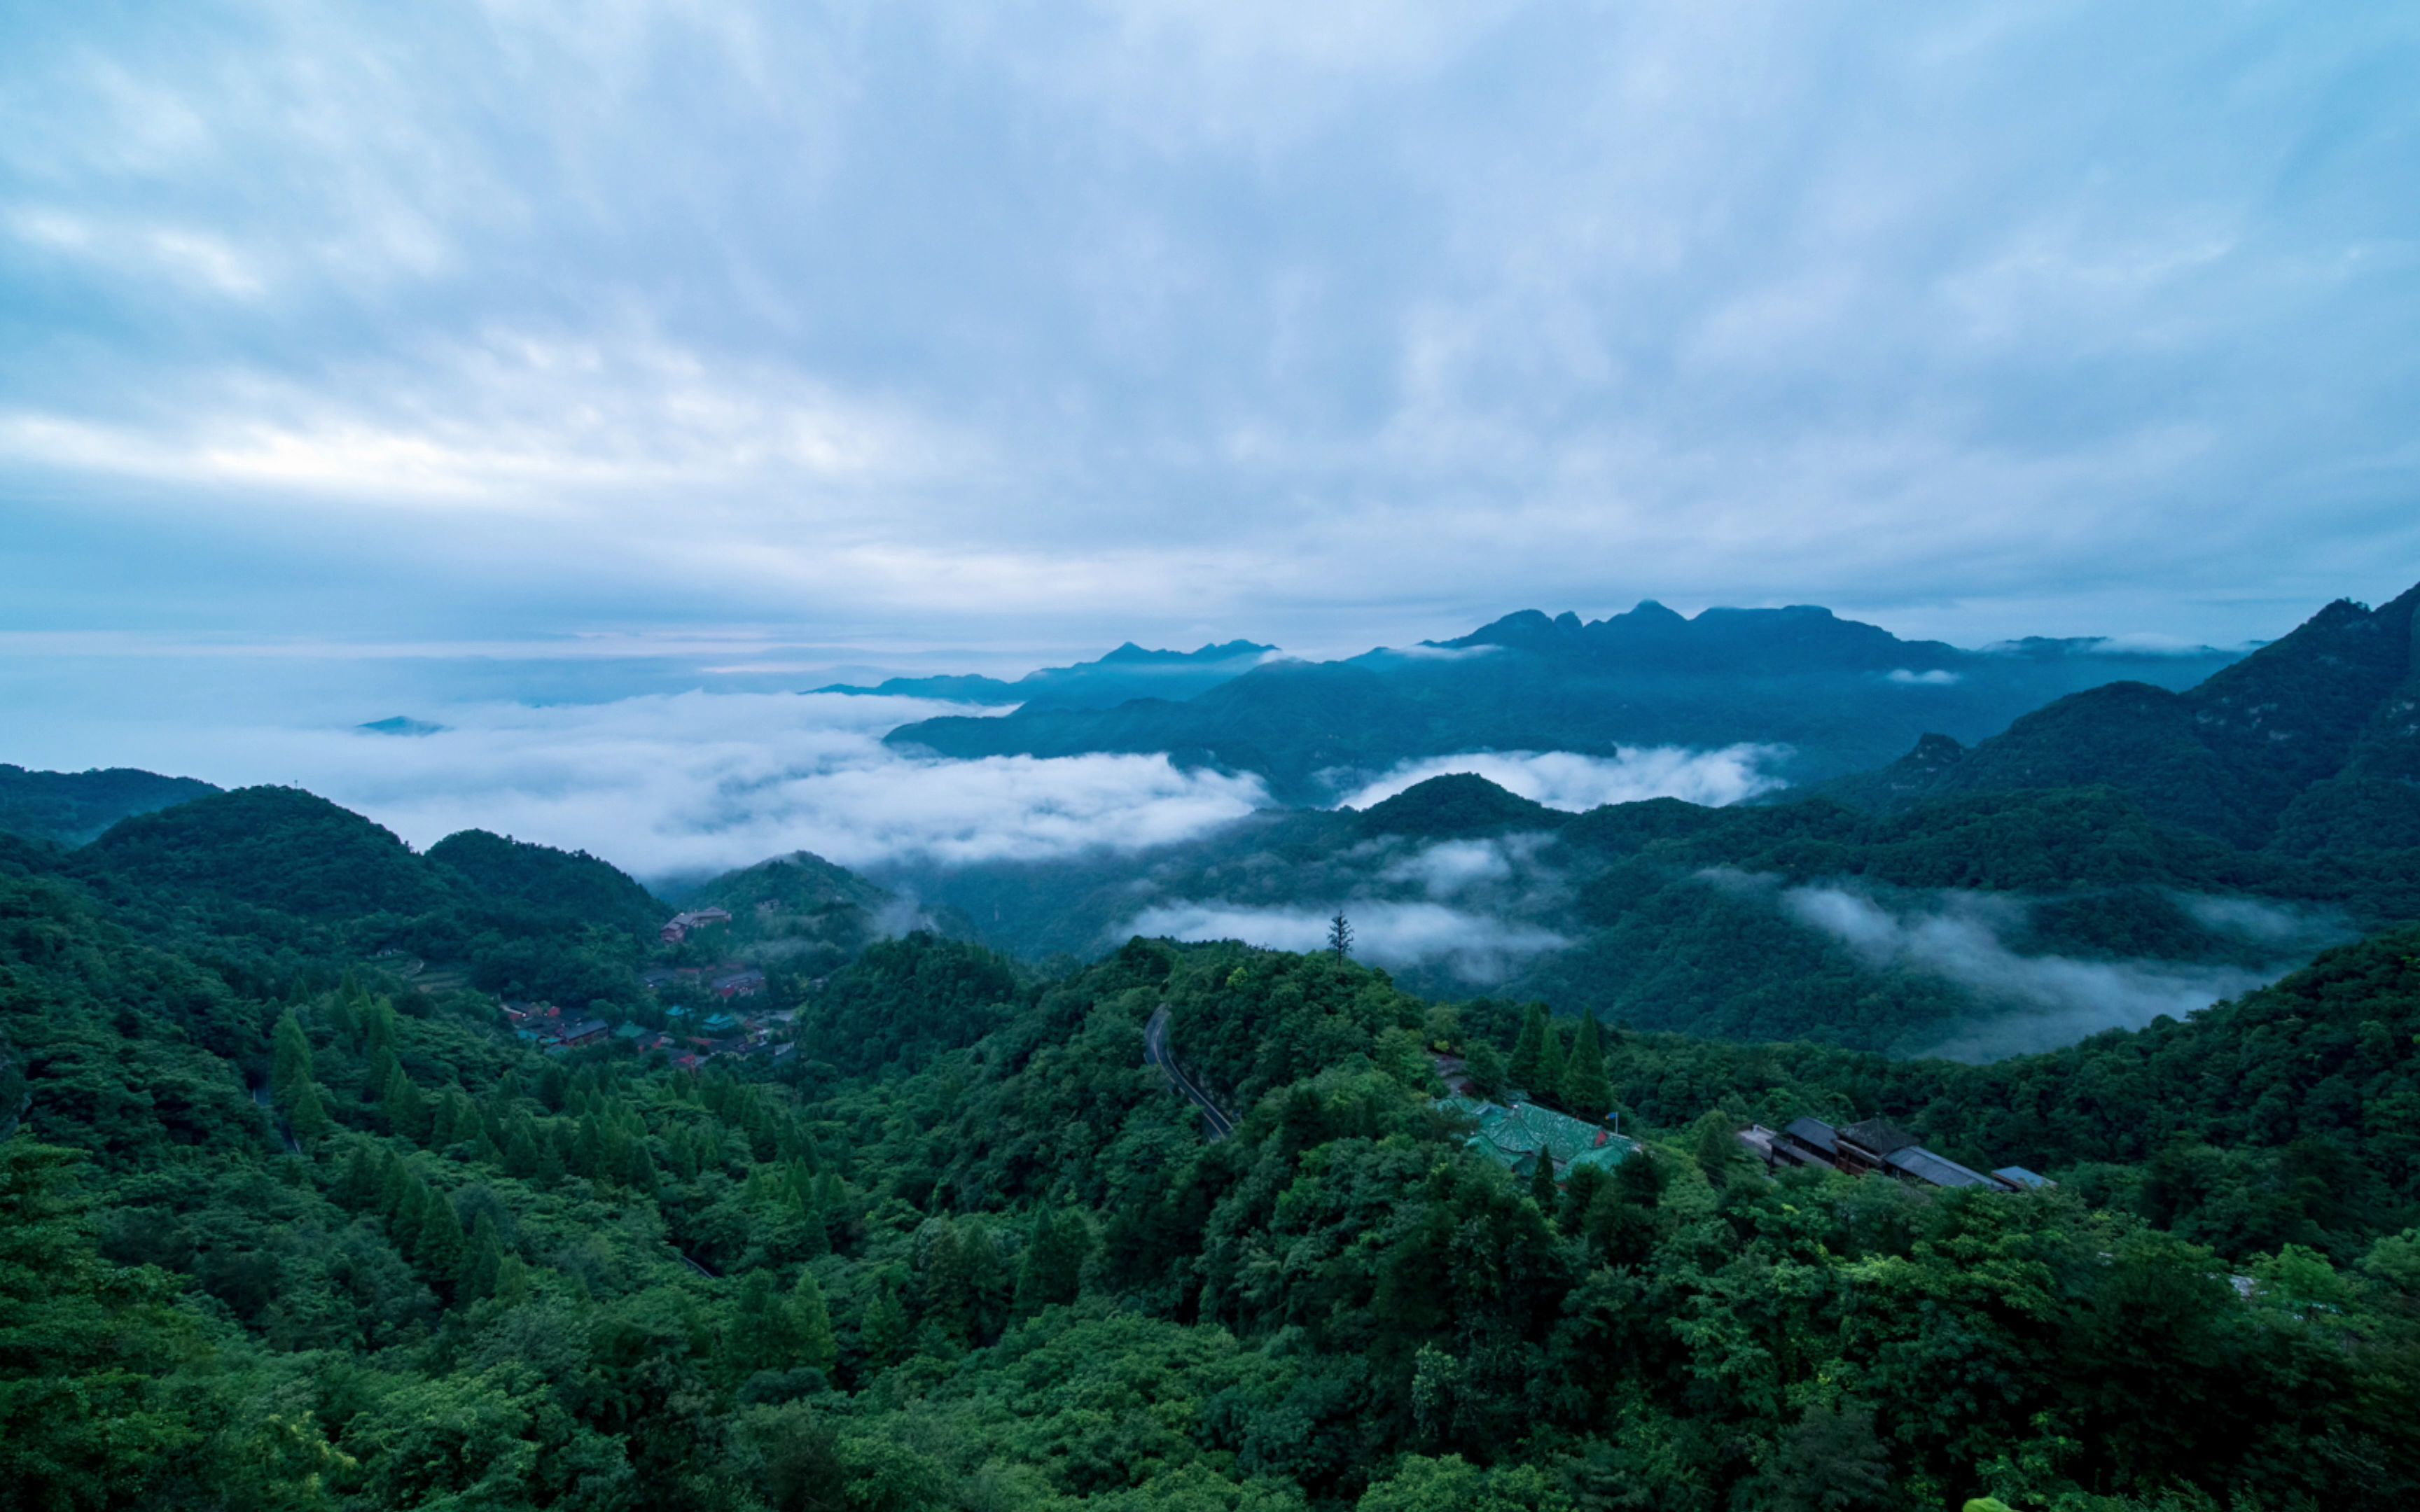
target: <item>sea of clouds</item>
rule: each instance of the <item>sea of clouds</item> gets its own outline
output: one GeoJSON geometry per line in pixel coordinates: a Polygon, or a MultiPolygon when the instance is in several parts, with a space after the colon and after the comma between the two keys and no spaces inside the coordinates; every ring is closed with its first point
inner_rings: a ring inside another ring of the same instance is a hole
{"type": "MultiPolygon", "coordinates": [[[[1569,939],[1551,931],[1429,902],[1355,902],[1348,906],[1355,957],[1394,969],[1441,964],[1469,982],[1499,981],[1530,957],[1569,946],[1569,939]]],[[[1314,909],[1247,906],[1212,903],[1178,903],[1151,907],[1137,916],[1123,933],[1191,941],[1237,940],[1270,949],[1315,951],[1327,944],[1331,916],[1314,909]]]]}
{"type": "Polygon", "coordinates": [[[1611,758],[1563,751],[1482,751],[1410,761],[1350,792],[1341,802],[1348,808],[1366,809],[1419,783],[1445,774],[1472,773],[1545,807],[1579,812],[1601,806],[1668,796],[1705,806],[1725,806],[1761,795],[1786,785],[1768,769],[1788,754],[1778,746],[1739,744],[1714,749],[1658,747],[1621,748],[1611,758]]]}
{"type": "Polygon", "coordinates": [[[2193,898],[2183,901],[2204,924],[2278,949],[2279,961],[2265,970],[2233,964],[2149,960],[2096,960],[2020,953],[2006,942],[2023,925],[2023,901],[1994,895],[1940,892],[1886,900],[1839,887],[1809,886],[1784,889],[1778,903],[1788,917],[1844,943],[1872,965],[1921,971],[1956,983],[1976,995],[1978,1015],[1918,1053],[1978,1061],[2049,1049],[2112,1028],[2140,1029],[2163,1015],[2180,1019],[2274,980],[2336,933],[2332,921],[2248,899],[2193,898]]]}
{"type": "Polygon", "coordinates": [[[281,782],[303,787],[384,824],[417,847],[470,826],[597,855],[644,879],[717,872],[803,848],[854,869],[902,859],[951,864],[1004,859],[1049,859],[1098,849],[1136,851],[1196,836],[1268,802],[1257,778],[1178,769],[1162,756],[1096,755],[1047,760],[1014,756],[958,762],[904,755],[881,744],[881,735],[903,722],[964,708],[911,699],[694,692],[575,704],[478,703],[432,711],[438,733],[396,736],[354,730],[228,729],[183,735],[178,768],[221,783],[281,782]]]}
{"type": "MultiPolygon", "coordinates": [[[[419,848],[470,826],[598,856],[649,881],[706,874],[804,848],[852,869],[1054,860],[1094,852],[1136,853],[1197,838],[1272,802],[1258,777],[1178,766],[1161,754],[954,760],[894,750],[880,738],[901,724],[967,707],[908,698],[697,691],[575,702],[467,702],[414,710],[435,733],[405,734],[256,723],[179,726],[170,748],[119,758],[232,786],[271,781],[302,787],[379,821],[419,848]]],[[[1756,772],[1761,747],[1706,752],[1645,749],[1607,759],[1556,752],[1483,753],[1410,764],[1352,795],[1362,806],[1441,771],[1477,771],[1553,807],[1573,808],[1667,795],[1707,803],[1731,802],[1772,785],[1756,772]]],[[[1436,898],[1505,872],[1510,861],[1500,850],[1446,845],[1409,860],[1436,898]]],[[[1406,919],[1405,937],[1435,920],[1406,919]]]]}

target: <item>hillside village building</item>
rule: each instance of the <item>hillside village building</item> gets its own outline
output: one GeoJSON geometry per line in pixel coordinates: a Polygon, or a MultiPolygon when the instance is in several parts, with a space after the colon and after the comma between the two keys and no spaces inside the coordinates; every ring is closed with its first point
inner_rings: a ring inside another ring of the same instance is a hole
{"type": "Polygon", "coordinates": [[[1977,1188],[2013,1192],[2053,1185],[2046,1179],[2021,1166],[2005,1166],[1986,1175],[1923,1148],[1906,1132],[1880,1118],[1838,1127],[1811,1117],[1801,1117],[1777,1132],[1757,1125],[1739,1133],[1741,1143],[1772,1168],[1787,1165],[1824,1167],[1854,1175],[1880,1173],[1912,1183],[1942,1188],[1977,1188]]]}
{"type": "Polygon", "coordinates": [[[1572,1171],[1585,1166],[1608,1172],[1637,1147],[1635,1142],[1592,1123],[1525,1103],[1507,1107],[1462,1094],[1441,1100],[1434,1105],[1473,1119],[1479,1126],[1464,1147],[1496,1160],[1520,1177],[1533,1176],[1540,1158],[1551,1160],[1557,1181],[1568,1180],[1572,1171]]]}
{"type": "Polygon", "coordinates": [[[678,913],[661,927],[660,937],[666,943],[680,943],[690,933],[706,928],[729,924],[733,917],[728,911],[718,906],[678,913]]]}

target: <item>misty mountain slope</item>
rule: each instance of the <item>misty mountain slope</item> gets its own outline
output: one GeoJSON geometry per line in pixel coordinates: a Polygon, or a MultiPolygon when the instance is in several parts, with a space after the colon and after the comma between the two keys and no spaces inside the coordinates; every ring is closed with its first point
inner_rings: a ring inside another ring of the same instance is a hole
{"type": "Polygon", "coordinates": [[[1207,644],[1190,653],[1142,648],[1129,641],[1092,662],[1039,670],[1013,681],[975,674],[890,678],[872,687],[830,684],[813,692],[918,697],[948,702],[1022,704],[1031,708],[1107,708],[1138,699],[1182,699],[1197,694],[1249,671],[1277,648],[1239,640],[1218,644],[1207,644]]]}
{"type": "Polygon", "coordinates": [[[2416,588],[2374,610],[2343,600],[2327,606],[2294,632],[2180,693],[2128,682],[2072,695],[2020,718],[2003,733],[1964,751],[1931,737],[1897,764],[1824,789],[1845,800],[1888,808],[1962,793],[2103,784],[2130,794],[2152,815],[2252,848],[2273,844],[2299,854],[2420,845],[2420,692],[2414,655],[2416,588]]]}
{"type": "Polygon", "coordinates": [[[1929,730],[1973,741],[2000,731],[2019,715],[2078,689],[2126,679],[2186,687],[2235,657],[2208,648],[2180,656],[2131,653],[2101,642],[2034,640],[1978,652],[1900,638],[1818,608],[1707,610],[1690,619],[1651,602],[1601,622],[1523,610],[1450,640],[1373,651],[1340,663],[1269,662],[1190,699],[1135,702],[1112,708],[1028,707],[998,719],[945,717],[902,726],[890,740],[955,757],[1165,751],[1177,761],[1260,774],[1285,801],[1329,802],[1362,781],[1416,759],[1483,750],[1560,750],[1609,756],[1621,747],[1762,748],[1793,781],[1818,780],[1882,764],[1929,730]]]}
{"type": "Polygon", "coordinates": [[[1261,813],[1196,841],[1139,856],[921,871],[900,880],[923,897],[957,904],[990,943],[1024,955],[1094,957],[1135,933],[1315,949],[1337,908],[1353,918],[1362,954],[1424,993],[1529,996],[1622,1024],[1739,1039],[1792,1039],[1908,1052],[1953,1044],[1976,1055],[2055,1044],[2111,1025],[2136,1025],[2258,985],[2350,932],[2420,916],[2420,883],[2338,862],[2251,853],[2152,815],[2109,788],[1972,794],[1884,815],[1825,800],[1713,809],[1664,798],[1563,814],[1465,773],[1424,781],[1369,810],[1261,813]]]}
{"type": "Polygon", "coordinates": [[[804,851],[714,877],[678,894],[684,909],[720,906],[733,915],[731,923],[701,933],[700,944],[712,949],[745,949],[750,958],[808,972],[830,972],[880,938],[946,923],[943,933],[970,933],[961,920],[937,920],[908,901],[862,876],[804,851]]]}
{"type": "Polygon", "coordinates": [[[96,769],[73,773],[31,770],[0,763],[0,831],[70,846],[87,843],[122,819],[157,810],[220,792],[214,785],[193,779],[169,777],[132,768],[96,769]]]}

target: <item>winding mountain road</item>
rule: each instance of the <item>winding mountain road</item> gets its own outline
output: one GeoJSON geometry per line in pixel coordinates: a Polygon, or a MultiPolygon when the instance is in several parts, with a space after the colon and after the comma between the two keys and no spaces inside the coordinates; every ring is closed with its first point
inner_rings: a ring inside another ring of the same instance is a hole
{"type": "Polygon", "coordinates": [[[1160,1004],[1143,1029],[1146,1060],[1163,1071],[1179,1092],[1202,1111],[1213,1143],[1234,1133],[1233,1119],[1179,1067],[1167,1044],[1171,1012],[1166,1003],[1160,1004]]]}

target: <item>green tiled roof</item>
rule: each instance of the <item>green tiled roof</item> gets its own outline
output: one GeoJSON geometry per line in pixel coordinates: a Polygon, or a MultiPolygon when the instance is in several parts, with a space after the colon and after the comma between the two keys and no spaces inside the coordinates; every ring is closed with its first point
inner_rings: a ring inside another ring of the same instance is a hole
{"type": "Polygon", "coordinates": [[[1436,1106],[1473,1119],[1479,1126],[1465,1147],[1488,1155],[1517,1172],[1528,1173],[1542,1150],[1553,1160],[1559,1179],[1578,1165],[1610,1170],[1635,1147],[1635,1143],[1591,1123],[1528,1103],[1508,1107],[1466,1097],[1442,1099],[1436,1106]]]}

